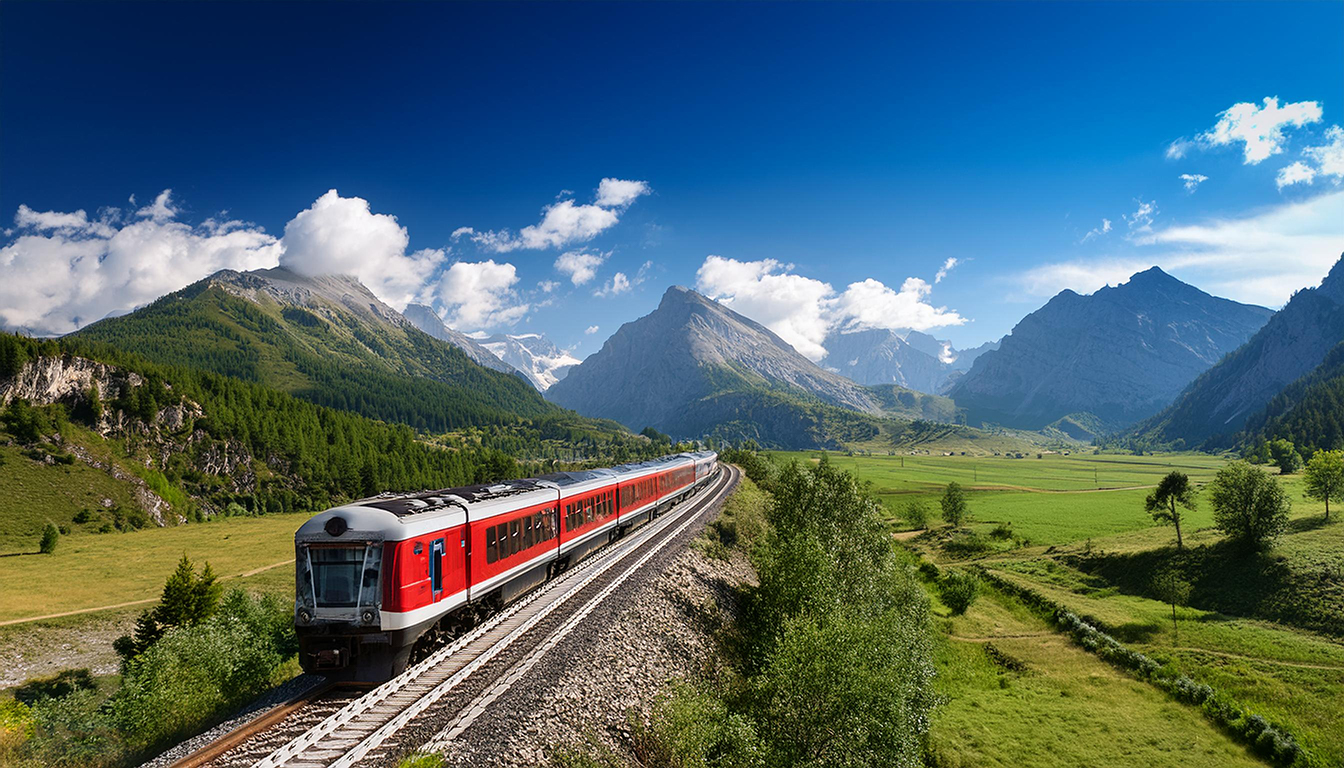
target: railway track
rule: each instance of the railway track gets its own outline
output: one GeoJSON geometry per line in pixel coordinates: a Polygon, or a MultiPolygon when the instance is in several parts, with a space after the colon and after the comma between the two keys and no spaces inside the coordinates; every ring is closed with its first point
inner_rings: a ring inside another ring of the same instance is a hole
{"type": "Polygon", "coordinates": [[[320,690],[276,709],[173,764],[173,768],[342,768],[363,764],[378,764],[416,748],[442,749],[456,738],[578,626],[708,510],[715,508],[735,486],[741,471],[727,465],[710,486],[500,612],[396,678],[362,695],[332,688],[320,690]]]}

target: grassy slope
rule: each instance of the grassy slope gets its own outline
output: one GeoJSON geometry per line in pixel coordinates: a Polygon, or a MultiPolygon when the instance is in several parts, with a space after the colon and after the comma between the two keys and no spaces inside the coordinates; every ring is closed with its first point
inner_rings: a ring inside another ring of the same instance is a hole
{"type": "MultiPolygon", "coordinates": [[[[989,591],[963,616],[945,620],[937,651],[939,688],[949,698],[936,712],[930,737],[938,766],[1116,766],[1121,765],[1246,766],[1262,765],[1201,717],[1199,712],[1171,701],[1161,691],[1131,678],[1075,646],[1013,600],[989,591]],[[986,638],[1002,653],[1025,665],[1025,671],[1010,671],[995,663],[985,650],[986,638]]],[[[946,609],[936,604],[935,611],[945,616],[946,609]]]]}
{"type": "MultiPolygon", "coordinates": [[[[129,532],[64,538],[54,555],[29,554],[0,558],[0,621],[75,611],[156,597],[183,553],[198,563],[209,561],[219,576],[233,576],[293,559],[293,532],[308,518],[304,515],[271,515],[252,518],[230,518],[208,523],[129,532]]],[[[281,565],[273,569],[292,583],[293,567],[281,565]]],[[[280,579],[274,573],[266,579],[280,579]]]]}
{"type": "MultiPolygon", "coordinates": [[[[89,536],[87,529],[94,524],[79,525],[72,521],[80,509],[104,509],[103,499],[110,499],[113,505],[135,507],[130,485],[79,461],[71,465],[47,465],[25,457],[17,447],[0,446],[0,519],[0,554],[35,552],[44,526],[49,522],[69,528],[72,539],[89,536]]],[[[0,572],[5,568],[5,560],[0,557],[0,572]]]]}
{"type": "MultiPolygon", "coordinates": [[[[1293,523],[1262,568],[1233,561],[1227,570],[1210,558],[1208,579],[1197,584],[1193,602],[1220,601],[1224,614],[1195,607],[1180,609],[1180,646],[1171,628],[1169,608],[1142,595],[1152,570],[1171,558],[1174,533],[1170,527],[1155,526],[1141,507],[1147,488],[1172,468],[1180,468],[1199,483],[1209,480],[1224,460],[1200,454],[1046,456],[1040,460],[929,456],[899,457],[832,457],[872,482],[893,511],[912,498],[923,498],[937,519],[937,497],[945,483],[955,479],[970,489],[971,528],[983,534],[999,522],[1010,522],[1015,533],[1032,541],[1026,548],[999,541],[983,564],[1027,583],[1074,610],[1098,619],[1125,642],[1238,699],[1243,705],[1289,727],[1325,766],[1344,763],[1344,732],[1336,727],[1344,712],[1344,645],[1339,638],[1230,611],[1264,590],[1276,606],[1289,599],[1304,601],[1307,619],[1341,612],[1339,563],[1344,561],[1344,523],[1320,525],[1324,505],[1303,499],[1301,476],[1281,478],[1293,502],[1293,523]],[[1278,592],[1229,574],[1255,570],[1278,592]],[[1101,575],[1084,573],[1068,563],[1111,564],[1101,575]],[[1130,490],[1088,491],[1097,484],[1130,490]]],[[[1094,708],[1124,694],[1099,682],[1106,677],[1124,678],[1126,686],[1148,687],[1105,666],[1105,675],[1091,677],[1090,696],[1066,690],[1077,658],[1093,659],[1000,596],[973,607],[970,619],[989,622],[994,629],[981,634],[1032,634],[995,643],[1003,650],[1030,663],[1037,658],[1042,669],[1010,684],[1000,699],[997,678],[1004,675],[982,652],[950,640],[941,651],[946,689],[954,698],[935,721],[935,737],[953,754],[975,765],[1009,764],[1018,755],[1036,755],[1036,764],[1051,764],[1048,755],[1064,755],[1053,764],[1170,764],[1170,758],[1145,758],[1143,738],[1127,736],[1094,708]],[[1124,756],[1073,755],[1074,746],[1047,729],[1027,729],[1021,723],[1048,719],[1071,723],[1061,731],[1092,748],[1124,750],[1124,756]]],[[[1223,540],[1205,503],[1186,520],[1186,547],[1220,554],[1223,540]]],[[[1204,721],[1193,709],[1172,703],[1153,688],[1148,707],[1176,718],[1204,721]]],[[[933,533],[915,543],[934,559],[943,557],[933,533]]],[[[1149,716],[1126,705],[1116,710],[1141,721],[1149,716]]],[[[1145,727],[1160,744],[1160,724],[1145,727]]],[[[968,635],[954,624],[953,634],[968,635]]]]}

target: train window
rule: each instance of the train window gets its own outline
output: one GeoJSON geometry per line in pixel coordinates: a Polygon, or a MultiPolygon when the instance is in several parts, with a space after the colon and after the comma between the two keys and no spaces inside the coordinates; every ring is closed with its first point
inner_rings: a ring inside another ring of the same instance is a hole
{"type": "Polygon", "coordinates": [[[529,516],[523,520],[523,548],[526,549],[530,548],[533,544],[533,518],[529,516]]]}
{"type": "Polygon", "coordinates": [[[496,526],[492,526],[486,529],[486,563],[495,563],[498,559],[497,532],[496,526]]]}
{"type": "Polygon", "coordinates": [[[510,539],[510,555],[517,553],[521,549],[520,545],[521,541],[520,530],[520,521],[514,520],[509,523],[510,539]]]}
{"type": "Polygon", "coordinates": [[[439,593],[442,589],[443,567],[443,559],[445,548],[445,539],[438,539],[433,541],[431,545],[430,572],[431,587],[434,593],[439,593]]]}

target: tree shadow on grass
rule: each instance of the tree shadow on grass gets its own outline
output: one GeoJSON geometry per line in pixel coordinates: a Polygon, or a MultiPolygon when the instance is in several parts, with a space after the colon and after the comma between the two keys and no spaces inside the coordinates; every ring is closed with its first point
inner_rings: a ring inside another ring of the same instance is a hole
{"type": "Polygon", "coordinates": [[[1326,527],[1327,523],[1326,519],[1322,516],[1314,516],[1308,517],[1296,518],[1289,521],[1287,527],[1287,533],[1301,533],[1315,530],[1326,527]]]}

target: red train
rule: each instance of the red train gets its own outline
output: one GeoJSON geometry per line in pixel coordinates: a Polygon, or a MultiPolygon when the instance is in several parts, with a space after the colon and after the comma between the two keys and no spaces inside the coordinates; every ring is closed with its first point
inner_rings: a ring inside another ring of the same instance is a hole
{"type": "Polygon", "coordinates": [[[325,511],[308,520],[296,533],[296,628],[304,670],[344,679],[383,680],[396,675],[439,637],[534,588],[594,550],[647,521],[709,482],[719,469],[716,452],[676,454],[641,463],[580,472],[563,472],[536,478],[405,495],[375,497],[325,511]]]}

